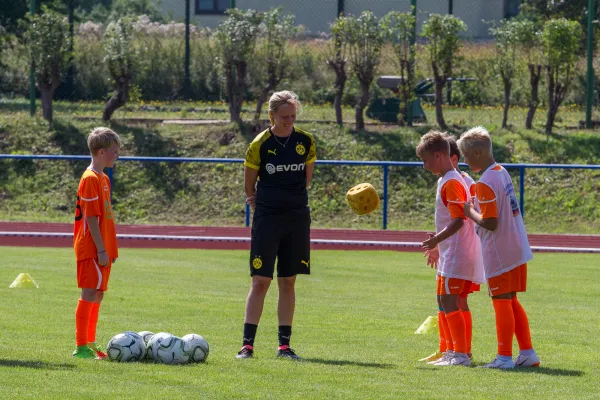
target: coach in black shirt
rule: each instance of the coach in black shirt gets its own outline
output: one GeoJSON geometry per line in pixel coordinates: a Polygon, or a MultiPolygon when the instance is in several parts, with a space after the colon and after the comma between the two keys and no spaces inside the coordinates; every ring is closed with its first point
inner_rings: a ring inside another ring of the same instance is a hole
{"type": "Polygon", "coordinates": [[[295,305],[295,282],[297,274],[310,274],[310,214],[307,189],[311,179],[316,157],[315,141],[311,134],[294,127],[296,114],[301,105],[296,94],[289,91],[281,91],[273,94],[269,102],[269,115],[272,127],[257,135],[246,152],[244,187],[248,202],[254,210],[250,258],[251,288],[247,299],[242,348],[236,358],[248,358],[253,356],[255,336],[263,308],[265,296],[272,281],[277,260],[279,340],[278,357],[300,359],[289,346],[295,305]]]}

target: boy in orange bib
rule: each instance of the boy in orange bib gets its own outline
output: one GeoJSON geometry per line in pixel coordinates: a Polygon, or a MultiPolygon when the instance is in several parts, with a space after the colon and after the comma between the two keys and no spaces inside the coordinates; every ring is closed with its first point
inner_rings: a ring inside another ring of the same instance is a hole
{"type": "Polygon", "coordinates": [[[416,151],[425,168],[433,174],[441,176],[437,184],[435,212],[436,233],[430,235],[429,239],[423,242],[423,249],[429,251],[438,248],[439,260],[437,264],[438,276],[436,293],[439,297],[439,304],[443,310],[438,314],[439,324],[444,331],[448,347],[443,357],[431,363],[437,366],[467,366],[471,364],[467,349],[467,328],[465,319],[459,307],[459,295],[469,293],[473,282],[480,283],[483,279],[483,269],[480,244],[475,232],[473,222],[465,218],[463,204],[471,199],[468,188],[460,175],[452,164],[449,144],[444,133],[432,131],[422,137],[416,151]]]}
{"type": "Polygon", "coordinates": [[[96,343],[96,329],[100,305],[106,290],[112,266],[118,256],[117,240],[112,206],[110,181],[107,175],[103,172],[104,168],[112,168],[119,154],[120,138],[116,133],[107,128],[96,128],[88,136],[88,146],[92,159],[90,165],[83,174],[78,187],[74,228],[74,248],[77,264],[77,281],[82,293],[75,311],[76,333],[76,347],[73,357],[88,359],[104,359],[108,356],[99,349],[96,343]]]}
{"type": "Polygon", "coordinates": [[[532,253],[510,175],[503,167],[495,162],[492,151],[492,143],[489,133],[482,127],[476,127],[462,134],[458,142],[459,147],[465,161],[474,172],[484,171],[476,185],[476,194],[480,212],[469,202],[464,203],[464,214],[479,226],[478,233],[481,240],[485,273],[496,316],[496,327],[498,343],[498,354],[492,362],[483,367],[487,368],[508,369],[516,367],[539,367],[540,360],[532,346],[531,336],[527,314],[517,298],[517,292],[526,292],[527,270],[527,262],[533,259],[532,253]],[[517,337],[520,350],[519,356],[513,361],[512,356],[513,336],[517,337]]]}
{"type": "MultiPolygon", "coordinates": [[[[445,318],[440,300],[440,296],[438,296],[438,321],[439,349],[427,357],[421,359],[418,361],[431,362],[439,360],[448,350],[453,351],[452,337],[446,337],[446,332],[444,327],[446,326],[445,318]]],[[[468,303],[468,295],[472,293],[480,290],[480,285],[476,283],[472,283],[470,289],[459,295],[458,302],[458,306],[464,318],[466,327],[467,353],[470,359],[472,357],[472,315],[468,303]]],[[[469,189],[469,193],[472,199],[475,199],[475,181],[465,172],[460,170],[458,166],[461,156],[456,140],[453,135],[445,135],[450,148],[450,157],[453,167],[460,175],[469,189]]],[[[425,257],[427,257],[427,265],[437,269],[437,264],[439,261],[439,252],[437,247],[433,249],[425,251],[425,257]]]]}

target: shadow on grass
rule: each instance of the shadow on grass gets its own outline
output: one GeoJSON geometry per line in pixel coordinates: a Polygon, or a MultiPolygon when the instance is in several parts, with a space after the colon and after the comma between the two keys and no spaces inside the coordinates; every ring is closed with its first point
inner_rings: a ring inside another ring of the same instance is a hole
{"type": "Polygon", "coordinates": [[[384,368],[382,369],[394,368],[397,366],[393,364],[374,363],[370,363],[354,361],[346,360],[330,360],[319,358],[303,358],[301,362],[315,363],[328,365],[347,366],[353,366],[373,368],[384,368]]]}
{"type": "Polygon", "coordinates": [[[0,112],[4,113],[13,112],[28,112],[30,108],[28,107],[30,107],[28,103],[13,103],[15,102],[8,103],[2,102],[4,103],[0,103],[0,112]]]}
{"type": "Polygon", "coordinates": [[[558,369],[543,367],[536,368],[517,368],[506,371],[510,373],[529,374],[539,374],[555,376],[575,376],[573,377],[582,376],[586,375],[583,371],[563,369],[558,369]]]}
{"type": "Polygon", "coordinates": [[[518,132],[519,136],[526,142],[533,153],[545,162],[556,163],[574,163],[574,159],[589,163],[596,163],[598,159],[600,151],[600,136],[596,135],[561,135],[553,133],[549,136],[555,140],[550,140],[545,136],[541,136],[534,138],[518,132]]]}
{"type": "MultiPolygon", "coordinates": [[[[172,139],[163,137],[157,130],[151,127],[137,127],[129,126],[115,122],[111,122],[111,127],[123,137],[132,137],[130,146],[127,150],[136,156],[159,157],[180,157],[181,155],[176,143],[172,139]]],[[[141,166],[146,172],[147,184],[153,186],[167,199],[171,200],[175,197],[176,193],[187,185],[187,177],[181,174],[181,162],[142,162],[141,166]]],[[[123,189],[118,179],[114,188],[123,189]]]]}
{"type": "MultiPolygon", "coordinates": [[[[53,122],[53,132],[50,139],[54,144],[60,147],[62,154],[69,155],[88,155],[89,151],[87,143],[87,131],[82,130],[69,121],[61,120],[63,119],[55,119],[53,122]]],[[[72,170],[72,175],[77,181],[89,164],[90,160],[70,160],[68,162],[72,170]]]]}
{"type": "MultiPolygon", "coordinates": [[[[502,370],[499,370],[500,372],[510,374],[535,374],[555,376],[565,376],[580,377],[585,375],[584,371],[564,369],[559,369],[543,367],[538,367],[536,368],[518,368],[502,370]]],[[[441,371],[446,369],[438,367],[432,366],[420,366],[416,368],[422,370],[437,371],[441,371]]],[[[485,365],[485,363],[473,363],[470,367],[479,367],[485,365]]]]}
{"type": "Polygon", "coordinates": [[[76,364],[60,363],[55,363],[40,361],[26,361],[20,360],[0,359],[0,367],[20,367],[36,369],[61,370],[71,370],[76,368],[76,364]]]}
{"type": "Polygon", "coordinates": [[[84,132],[70,122],[58,119],[55,119],[53,123],[54,132],[51,138],[52,141],[61,148],[63,154],[72,155],[70,154],[81,155],[86,155],[90,153],[87,144],[87,131],[84,132]]]}

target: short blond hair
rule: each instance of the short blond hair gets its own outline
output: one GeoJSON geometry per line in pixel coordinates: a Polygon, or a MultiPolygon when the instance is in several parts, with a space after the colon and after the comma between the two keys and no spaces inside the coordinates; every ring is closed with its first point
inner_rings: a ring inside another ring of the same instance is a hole
{"type": "Polygon", "coordinates": [[[460,151],[464,154],[466,152],[470,153],[475,150],[478,150],[492,154],[492,141],[489,132],[482,126],[478,126],[468,130],[461,135],[457,143],[460,151]]]}
{"type": "MultiPolygon", "coordinates": [[[[302,105],[297,94],[292,91],[285,90],[283,91],[276,92],[269,98],[269,114],[273,113],[281,106],[287,104],[291,104],[296,106],[297,114],[301,113],[302,109],[302,105]]],[[[269,115],[270,120],[273,125],[274,119],[269,115]]]]}
{"type": "Polygon", "coordinates": [[[119,148],[121,145],[120,137],[112,130],[108,128],[104,127],[97,127],[92,130],[89,135],[87,141],[88,147],[92,155],[96,155],[99,150],[104,149],[110,148],[112,145],[117,144],[119,148]]]}
{"type": "Polygon", "coordinates": [[[419,158],[422,158],[423,155],[427,153],[432,154],[438,152],[443,152],[449,156],[450,152],[450,146],[447,139],[447,134],[443,132],[435,131],[429,131],[428,133],[422,136],[419,144],[416,149],[416,153],[419,158]]]}

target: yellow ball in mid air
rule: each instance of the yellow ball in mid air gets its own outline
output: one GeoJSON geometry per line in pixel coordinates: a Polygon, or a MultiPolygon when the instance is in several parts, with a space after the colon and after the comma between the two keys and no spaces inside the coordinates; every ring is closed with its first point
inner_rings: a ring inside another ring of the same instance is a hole
{"type": "Polygon", "coordinates": [[[356,214],[361,215],[370,213],[377,209],[380,202],[378,194],[374,187],[369,183],[361,183],[351,188],[347,193],[346,197],[350,206],[356,214]]]}

